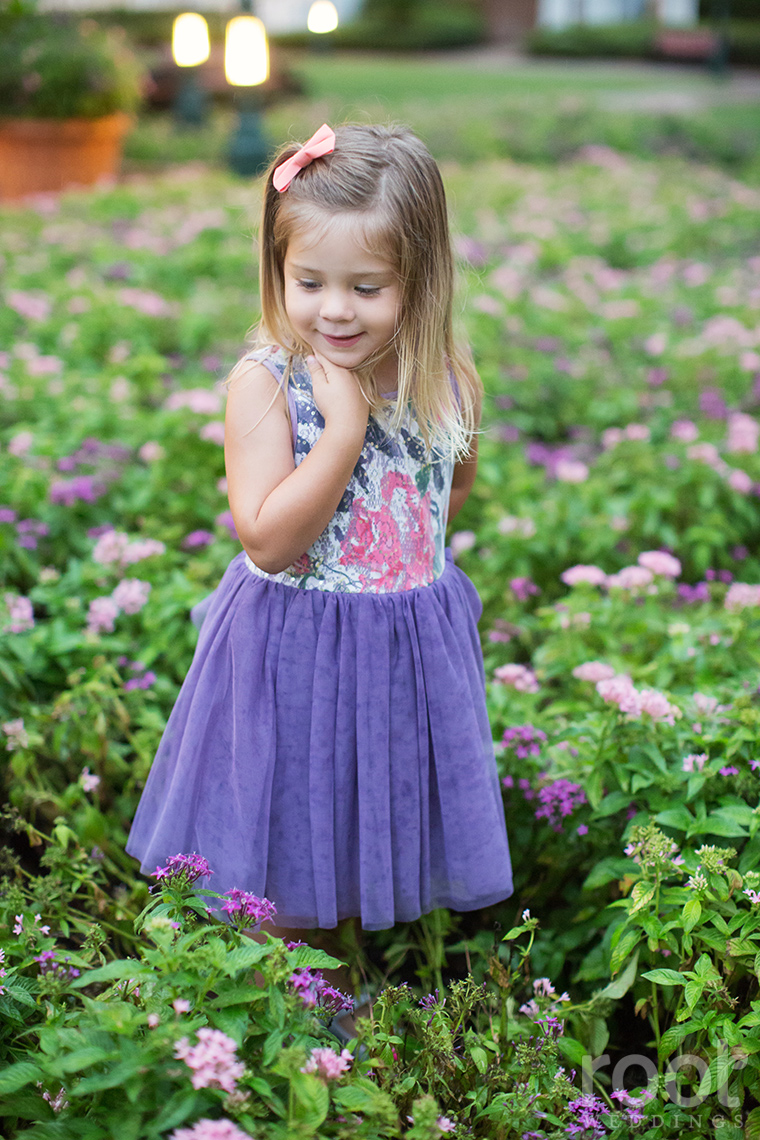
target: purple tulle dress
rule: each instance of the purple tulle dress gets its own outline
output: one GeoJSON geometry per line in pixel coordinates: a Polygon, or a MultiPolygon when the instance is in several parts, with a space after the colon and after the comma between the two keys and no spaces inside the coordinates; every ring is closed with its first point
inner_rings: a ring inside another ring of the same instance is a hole
{"type": "MultiPolygon", "coordinates": [[[[469,911],[505,899],[513,891],[508,845],[485,700],[483,665],[476,625],[482,607],[472,584],[443,548],[453,464],[426,453],[411,413],[402,431],[389,438],[377,418],[370,418],[364,448],[336,514],[309,551],[283,573],[266,574],[242,552],[233,559],[216,591],[199,607],[202,623],[194,659],[171,715],[136,814],[126,848],[149,874],[172,854],[196,852],[207,859],[214,873],[207,885],[220,893],[236,886],[274,901],[280,926],[329,928],[345,917],[359,916],[365,929],[385,929],[440,907],[469,911]]],[[[291,367],[281,349],[253,353],[287,389],[296,464],[301,462],[323,430],[324,422],[313,401],[309,370],[296,358],[291,367]]]]}

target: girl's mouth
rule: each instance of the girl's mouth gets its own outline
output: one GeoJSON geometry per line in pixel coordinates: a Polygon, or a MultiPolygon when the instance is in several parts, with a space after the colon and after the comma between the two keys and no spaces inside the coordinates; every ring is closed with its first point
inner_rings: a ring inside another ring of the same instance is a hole
{"type": "Polygon", "coordinates": [[[335,336],[324,333],[321,334],[324,340],[331,345],[335,347],[353,347],[359,340],[363,334],[361,332],[350,336],[335,336]]]}

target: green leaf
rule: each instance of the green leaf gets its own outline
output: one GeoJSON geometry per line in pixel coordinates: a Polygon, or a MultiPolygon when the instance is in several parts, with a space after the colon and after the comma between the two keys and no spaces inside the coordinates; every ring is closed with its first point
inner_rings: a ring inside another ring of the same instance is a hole
{"type": "Polygon", "coordinates": [[[329,1095],[326,1085],[314,1075],[309,1073],[303,1073],[299,1071],[290,1076],[290,1085],[296,1101],[294,1115],[297,1121],[306,1127],[316,1131],[326,1118],[329,1110],[329,1095]]]}
{"type": "Polygon", "coordinates": [[[690,981],[686,984],[684,993],[686,1004],[689,1010],[692,1010],[701,997],[704,989],[704,983],[697,981],[690,981]]]}
{"type": "Polygon", "coordinates": [[[557,1039],[557,1045],[560,1052],[571,1064],[578,1066],[582,1065],[584,1057],[588,1056],[588,1051],[583,1044],[574,1038],[562,1035],[557,1039]]]}
{"type": "Polygon", "coordinates": [[[37,1122],[55,1120],[55,1115],[50,1105],[42,1099],[39,1091],[21,1091],[8,1095],[4,1095],[0,1101],[0,1117],[16,1117],[37,1122]]]}
{"type": "MultiPolygon", "coordinates": [[[[601,860],[591,871],[583,883],[582,890],[591,890],[603,886],[612,881],[618,880],[629,874],[639,874],[639,868],[632,860],[619,857],[609,857],[601,860]]],[[[626,797],[626,801],[630,803],[630,797],[626,797]]]]}
{"type": "Polygon", "coordinates": [[[641,880],[635,884],[631,893],[631,898],[632,904],[630,908],[630,913],[634,913],[644,909],[654,896],[656,888],[655,884],[644,880],[641,880]]]}
{"type": "Polygon", "coordinates": [[[299,946],[288,953],[288,960],[293,969],[303,968],[318,969],[336,969],[347,964],[342,961],[329,955],[322,950],[306,946],[299,946]]]}
{"type": "Polygon", "coordinates": [[[633,984],[636,978],[639,955],[637,951],[626,966],[624,971],[594,996],[598,998],[606,998],[614,1000],[618,1000],[624,996],[633,984]]]}
{"type": "Polygon", "coordinates": [[[699,921],[702,911],[702,907],[699,899],[695,897],[688,900],[684,906],[682,913],[682,921],[685,930],[690,931],[694,928],[699,921]]]}
{"type": "Polygon", "coordinates": [[[222,966],[222,972],[229,977],[242,970],[248,969],[257,964],[270,953],[269,948],[266,944],[260,944],[250,941],[226,953],[222,966]]]}
{"type": "Polygon", "coordinates": [[[667,986],[683,985],[687,985],[687,979],[680,973],[676,971],[664,968],[660,968],[642,973],[641,977],[646,980],[654,982],[655,984],[667,986]]]}
{"type": "Polygon", "coordinates": [[[101,967],[89,970],[71,983],[72,988],[83,988],[95,983],[131,979],[152,978],[153,974],[139,959],[112,961],[101,967]]]}
{"type": "Polygon", "coordinates": [[[236,1006],[229,1008],[210,1010],[208,1015],[210,1024],[223,1032],[241,1046],[245,1037],[249,1022],[249,1006],[236,1006]]]}
{"type": "Polygon", "coordinates": [[[637,930],[628,930],[622,936],[612,952],[611,959],[611,973],[616,974],[629,955],[641,940],[641,932],[637,930]]]}
{"type": "Polygon", "coordinates": [[[513,927],[503,936],[502,941],[511,941],[526,931],[527,927],[523,925],[518,927],[513,927]]]}
{"type": "MultiPolygon", "coordinates": [[[[614,791],[605,796],[594,810],[592,814],[592,819],[602,819],[621,811],[627,809],[630,803],[630,795],[621,791],[614,791]]],[[[603,862],[610,862],[613,860],[603,860],[603,862]]],[[[619,858],[618,862],[625,862],[619,858]]]]}
{"type": "Polygon", "coordinates": [[[688,830],[687,838],[698,835],[712,835],[731,838],[748,836],[747,830],[728,815],[723,814],[725,809],[717,809],[704,819],[696,820],[688,830]]]}
{"type": "Polygon", "coordinates": [[[103,1073],[84,1078],[74,1085],[70,1093],[71,1097],[80,1097],[88,1095],[92,1092],[118,1087],[126,1082],[143,1068],[143,1058],[138,1058],[122,1062],[114,1066],[103,1073]]]}
{"type": "Polygon", "coordinates": [[[30,1062],[22,1061],[11,1065],[0,1071],[0,1094],[15,1092],[33,1081],[43,1080],[44,1071],[38,1066],[30,1062]]]}
{"type": "Polygon", "coordinates": [[[268,1035],[264,1042],[262,1053],[262,1058],[264,1066],[269,1066],[274,1060],[280,1050],[281,1050],[285,1034],[280,1029],[274,1029],[268,1035]]]}
{"type": "Polygon", "coordinates": [[[485,1050],[480,1045],[473,1045],[468,1047],[468,1052],[478,1072],[482,1075],[486,1072],[489,1064],[489,1059],[485,1050]]]}
{"type": "Polygon", "coordinates": [[[751,1110],[748,1115],[744,1127],[746,1140],[760,1140],[760,1107],[756,1107],[751,1110]]]}
{"type": "Polygon", "coordinates": [[[655,823],[662,824],[687,832],[694,822],[694,818],[683,803],[676,806],[665,810],[659,813],[655,817],[655,823]]]}
{"type": "Polygon", "coordinates": [[[683,1041],[688,1036],[699,1028],[698,1024],[691,1020],[670,1026],[661,1037],[658,1050],[660,1057],[665,1058],[669,1056],[683,1041]]]}
{"type": "Polygon", "coordinates": [[[55,1059],[56,1070],[62,1073],[73,1073],[81,1071],[97,1063],[103,1063],[113,1059],[119,1054],[92,1046],[86,1046],[70,1053],[59,1056],[55,1059]]]}

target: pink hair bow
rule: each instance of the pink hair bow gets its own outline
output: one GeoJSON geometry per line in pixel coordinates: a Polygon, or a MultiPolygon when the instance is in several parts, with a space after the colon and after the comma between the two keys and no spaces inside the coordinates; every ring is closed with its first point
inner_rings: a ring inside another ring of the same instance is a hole
{"type": "Polygon", "coordinates": [[[294,176],[302,169],[307,166],[315,159],[333,151],[335,147],[335,133],[327,124],[323,124],[315,134],[291,157],[276,167],[273,176],[273,185],[280,193],[288,188],[294,176]]]}

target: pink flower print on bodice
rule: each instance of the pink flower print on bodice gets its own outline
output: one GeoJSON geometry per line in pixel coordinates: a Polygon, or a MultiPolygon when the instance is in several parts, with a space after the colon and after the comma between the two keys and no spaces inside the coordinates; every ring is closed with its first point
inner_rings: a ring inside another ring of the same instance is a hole
{"type": "Polygon", "coordinates": [[[365,568],[359,575],[363,590],[389,592],[426,585],[431,581],[431,565],[430,552],[435,550],[435,543],[429,493],[422,495],[409,476],[397,471],[386,471],[381,480],[382,508],[368,511],[364,499],[355,500],[351,521],[342,547],[341,564],[360,565],[365,568]],[[402,501],[403,509],[394,511],[394,494],[402,501]]]}
{"type": "MultiPolygon", "coordinates": [[[[260,576],[299,588],[347,592],[399,592],[428,585],[442,575],[445,564],[445,529],[454,462],[425,450],[416,421],[410,411],[400,431],[390,438],[379,421],[371,416],[362,452],[335,514],[317,541],[285,571],[267,575],[245,556],[250,570],[260,576]]],[[[294,459],[299,466],[321,435],[325,424],[314,402],[308,368],[295,357],[288,379],[288,403],[293,424],[294,459]]],[[[280,348],[253,353],[282,383],[287,371],[288,357],[280,348]]]]}

